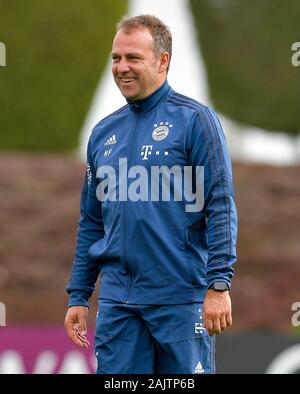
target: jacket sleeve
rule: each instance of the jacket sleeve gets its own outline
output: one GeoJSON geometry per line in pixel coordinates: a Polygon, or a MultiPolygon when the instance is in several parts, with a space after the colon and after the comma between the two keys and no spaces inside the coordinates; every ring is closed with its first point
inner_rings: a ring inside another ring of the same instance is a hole
{"type": "Polygon", "coordinates": [[[87,170],[81,194],[80,211],[80,217],[78,226],[76,248],[71,277],[67,285],[66,289],[69,295],[69,302],[68,306],[89,306],[88,300],[95,288],[95,284],[99,273],[99,267],[96,261],[91,259],[88,255],[88,251],[91,245],[104,236],[104,231],[101,210],[101,203],[96,196],[96,190],[98,183],[92,157],[91,144],[91,137],[88,144],[87,153],[87,170]]]}
{"type": "Polygon", "coordinates": [[[208,252],[207,269],[207,283],[209,288],[216,281],[223,281],[227,283],[230,288],[231,280],[234,274],[233,265],[236,261],[237,219],[237,215],[234,197],[231,162],[224,133],[218,118],[214,112],[208,107],[203,107],[190,121],[188,134],[190,139],[188,145],[190,160],[192,165],[204,166],[204,196],[203,215],[204,213],[207,229],[207,248],[208,252]]]}

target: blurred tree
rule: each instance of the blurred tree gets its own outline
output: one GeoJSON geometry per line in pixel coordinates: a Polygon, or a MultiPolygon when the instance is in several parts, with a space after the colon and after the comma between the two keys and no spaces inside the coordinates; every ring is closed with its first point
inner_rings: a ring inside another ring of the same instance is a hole
{"type": "Polygon", "coordinates": [[[209,80],[210,94],[215,107],[219,111],[238,121],[267,129],[296,133],[300,131],[300,113],[299,109],[300,95],[300,67],[293,67],[291,60],[293,53],[291,49],[294,42],[300,41],[299,23],[300,17],[300,0],[288,0],[284,2],[277,0],[255,0],[251,1],[231,0],[190,0],[197,28],[209,80]]]}
{"type": "Polygon", "coordinates": [[[0,68],[0,150],[56,151],[72,150],[78,146],[80,130],[101,73],[108,60],[116,23],[127,9],[127,0],[90,0],[86,2],[81,0],[68,0],[64,1],[54,0],[0,0],[0,39],[6,46],[6,67],[0,68]]]}

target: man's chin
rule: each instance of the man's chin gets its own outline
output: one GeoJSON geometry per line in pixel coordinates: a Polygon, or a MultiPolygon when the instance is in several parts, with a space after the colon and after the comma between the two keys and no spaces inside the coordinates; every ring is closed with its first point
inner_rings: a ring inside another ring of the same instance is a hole
{"type": "Polygon", "coordinates": [[[134,89],[127,87],[129,88],[127,88],[123,86],[118,85],[118,87],[121,93],[126,100],[130,100],[131,101],[136,100],[140,97],[137,96],[139,96],[137,91],[134,91],[134,89]]]}
{"type": "Polygon", "coordinates": [[[122,94],[126,100],[133,101],[138,100],[139,98],[137,94],[130,94],[127,92],[121,91],[122,94]]]}

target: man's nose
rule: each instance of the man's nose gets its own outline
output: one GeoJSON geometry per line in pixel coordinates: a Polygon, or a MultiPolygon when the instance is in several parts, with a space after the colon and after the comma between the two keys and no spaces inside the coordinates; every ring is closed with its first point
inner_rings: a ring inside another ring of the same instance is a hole
{"type": "Polygon", "coordinates": [[[117,66],[117,72],[121,74],[124,73],[128,72],[130,68],[126,59],[125,58],[121,58],[117,66]]]}

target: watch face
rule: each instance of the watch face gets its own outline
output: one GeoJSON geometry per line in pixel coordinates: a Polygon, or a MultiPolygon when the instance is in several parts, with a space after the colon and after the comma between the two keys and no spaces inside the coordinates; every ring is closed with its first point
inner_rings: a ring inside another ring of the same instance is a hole
{"type": "Polygon", "coordinates": [[[228,286],[226,282],[215,282],[213,286],[214,289],[218,291],[224,291],[228,290],[228,286]]]}

